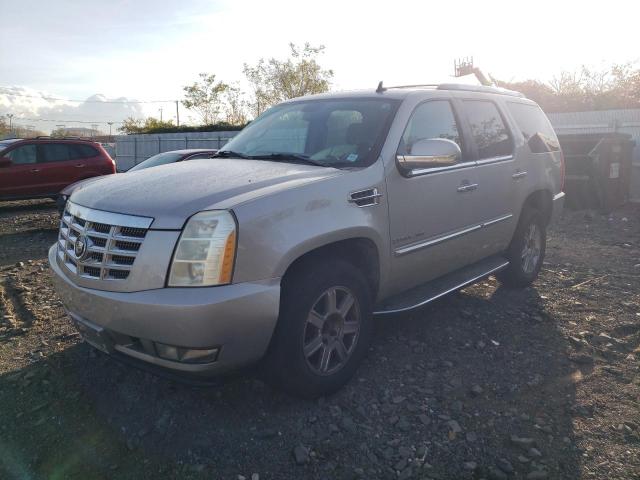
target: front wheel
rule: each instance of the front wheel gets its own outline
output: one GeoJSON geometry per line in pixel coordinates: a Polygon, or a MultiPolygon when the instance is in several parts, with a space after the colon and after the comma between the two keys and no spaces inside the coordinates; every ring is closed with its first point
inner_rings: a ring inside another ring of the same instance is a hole
{"type": "Polygon", "coordinates": [[[510,263],[507,268],[499,273],[498,277],[505,286],[522,287],[530,285],[537,277],[542,266],[546,248],[546,223],[538,210],[528,209],[523,212],[507,252],[507,257],[510,263]]]}
{"type": "Polygon", "coordinates": [[[333,393],[346,383],[354,374],[365,355],[371,340],[373,326],[371,316],[372,306],[370,289],[362,273],[349,263],[338,261],[308,263],[283,280],[280,318],[266,359],[267,379],[293,395],[306,398],[312,398],[333,393]]]}

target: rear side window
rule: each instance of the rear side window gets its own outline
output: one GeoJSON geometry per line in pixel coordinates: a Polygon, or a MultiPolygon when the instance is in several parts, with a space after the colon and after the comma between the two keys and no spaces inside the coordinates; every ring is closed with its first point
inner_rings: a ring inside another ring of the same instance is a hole
{"type": "Polygon", "coordinates": [[[470,126],[472,136],[478,150],[479,159],[486,159],[503,156],[511,155],[513,152],[513,141],[496,105],[492,101],[478,100],[464,100],[465,110],[470,126]]]}
{"type": "Polygon", "coordinates": [[[99,155],[98,151],[93,147],[88,145],[76,144],[68,144],[69,152],[69,159],[71,160],[89,158],[95,157],[99,155]]]}
{"type": "Polygon", "coordinates": [[[462,145],[456,121],[449,101],[442,100],[424,102],[416,108],[409,121],[402,137],[402,141],[398,151],[399,155],[411,155],[413,146],[417,141],[429,139],[435,139],[439,138],[451,140],[459,145],[462,151],[462,145]]]}
{"type": "Polygon", "coordinates": [[[23,145],[12,150],[5,155],[10,158],[13,164],[19,165],[20,164],[32,164],[37,162],[37,153],[35,145],[23,145]]]}
{"type": "Polygon", "coordinates": [[[524,138],[528,143],[533,153],[543,153],[560,150],[560,146],[552,126],[544,113],[538,106],[534,105],[512,102],[508,102],[508,108],[524,138]]]}
{"type": "Polygon", "coordinates": [[[45,163],[67,161],[69,160],[69,150],[67,144],[57,143],[53,143],[51,144],[43,144],[39,146],[40,152],[40,161],[45,163]]]}

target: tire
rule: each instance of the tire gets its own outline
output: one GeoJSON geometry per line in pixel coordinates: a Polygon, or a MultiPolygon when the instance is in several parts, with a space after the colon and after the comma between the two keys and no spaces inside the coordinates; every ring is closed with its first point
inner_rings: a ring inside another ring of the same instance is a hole
{"type": "Polygon", "coordinates": [[[318,260],[300,265],[283,280],[279,320],[264,363],[267,382],[297,397],[312,399],[335,392],[351,379],[366,354],[373,335],[372,304],[370,289],[362,272],[347,262],[318,260]],[[341,308],[347,315],[338,313],[341,308]]]}
{"type": "Polygon", "coordinates": [[[502,284],[509,287],[520,288],[526,287],[535,281],[542,266],[546,249],[546,223],[541,213],[535,209],[524,209],[506,255],[510,263],[507,268],[503,270],[497,275],[502,284]]]}

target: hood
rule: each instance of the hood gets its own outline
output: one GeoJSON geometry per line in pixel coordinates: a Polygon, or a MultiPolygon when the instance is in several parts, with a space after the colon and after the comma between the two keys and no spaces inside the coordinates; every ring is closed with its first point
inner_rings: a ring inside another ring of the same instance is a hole
{"type": "MultiPolygon", "coordinates": [[[[74,192],[80,188],[106,177],[106,176],[99,176],[87,178],[73,183],[65,187],[60,193],[61,195],[70,196],[74,192]]],[[[113,175],[115,174],[110,174],[113,175]]]]}
{"type": "Polygon", "coordinates": [[[175,163],[123,174],[100,177],[100,181],[81,185],[74,191],[70,201],[86,207],[113,212],[154,218],[151,229],[181,229],[188,217],[201,210],[231,208],[236,205],[271,193],[342,174],[341,170],[329,168],[270,161],[235,159],[207,159],[175,163]]]}

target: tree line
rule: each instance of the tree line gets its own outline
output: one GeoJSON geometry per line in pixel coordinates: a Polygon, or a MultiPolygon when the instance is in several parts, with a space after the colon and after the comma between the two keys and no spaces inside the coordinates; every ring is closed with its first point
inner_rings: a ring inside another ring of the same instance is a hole
{"type": "Polygon", "coordinates": [[[216,79],[216,75],[211,73],[200,73],[197,81],[190,85],[183,87],[184,97],[181,104],[197,116],[201,125],[197,127],[183,126],[177,127],[172,120],[164,121],[151,117],[142,120],[128,117],[118,130],[123,133],[164,133],[182,131],[214,131],[239,129],[273,105],[291,98],[328,91],[334,71],[322,67],[318,60],[326,48],[322,45],[316,47],[306,43],[301,47],[289,43],[290,52],[289,57],[283,60],[272,58],[267,59],[261,58],[255,65],[243,64],[243,73],[250,89],[248,92],[242,90],[238,82],[228,83],[216,79]]]}

